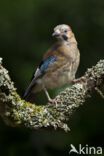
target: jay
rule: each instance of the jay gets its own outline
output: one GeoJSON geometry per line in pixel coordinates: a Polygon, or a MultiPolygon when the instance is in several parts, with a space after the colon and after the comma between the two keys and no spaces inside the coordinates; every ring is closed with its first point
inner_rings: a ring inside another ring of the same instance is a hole
{"type": "Polygon", "coordinates": [[[51,102],[52,100],[50,97],[48,92],[47,89],[51,89],[55,88],[60,87],[66,84],[70,84],[74,81],[76,72],[79,65],[80,59],[80,54],[77,46],[77,42],[75,38],[74,34],[69,26],[65,24],[62,24],[55,27],[52,36],[56,38],[56,43],[45,53],[41,62],[36,70],[32,80],[29,85],[25,92],[24,97],[25,100],[29,100],[31,93],[34,94],[41,91],[43,89],[49,101],[51,102]]]}

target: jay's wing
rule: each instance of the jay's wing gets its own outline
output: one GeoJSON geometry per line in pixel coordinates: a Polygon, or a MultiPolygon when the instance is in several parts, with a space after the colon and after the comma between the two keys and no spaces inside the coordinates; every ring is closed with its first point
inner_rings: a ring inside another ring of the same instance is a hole
{"type": "Polygon", "coordinates": [[[49,57],[45,59],[41,62],[34,75],[33,74],[33,78],[29,86],[26,90],[24,96],[25,100],[26,99],[31,91],[31,90],[36,83],[37,79],[42,77],[45,73],[47,70],[47,68],[48,70],[50,66],[51,67],[57,59],[57,57],[55,56],[49,56],[49,57]]]}
{"type": "Polygon", "coordinates": [[[40,77],[45,74],[45,73],[50,66],[52,66],[57,59],[57,57],[55,56],[49,56],[49,57],[45,59],[41,62],[34,75],[35,80],[36,79],[40,77]]]}

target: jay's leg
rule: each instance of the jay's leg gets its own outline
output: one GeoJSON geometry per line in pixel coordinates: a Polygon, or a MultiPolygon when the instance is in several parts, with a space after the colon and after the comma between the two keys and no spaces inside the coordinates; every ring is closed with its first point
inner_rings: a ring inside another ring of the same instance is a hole
{"type": "Polygon", "coordinates": [[[83,77],[77,79],[74,79],[72,82],[73,84],[78,83],[86,82],[85,78],[83,77]]]}
{"type": "Polygon", "coordinates": [[[57,101],[55,99],[51,99],[51,98],[46,88],[44,87],[43,89],[49,102],[51,104],[56,104],[57,106],[57,101]]]}
{"type": "Polygon", "coordinates": [[[44,87],[43,89],[49,102],[52,102],[52,99],[51,99],[49,94],[46,88],[44,87]]]}

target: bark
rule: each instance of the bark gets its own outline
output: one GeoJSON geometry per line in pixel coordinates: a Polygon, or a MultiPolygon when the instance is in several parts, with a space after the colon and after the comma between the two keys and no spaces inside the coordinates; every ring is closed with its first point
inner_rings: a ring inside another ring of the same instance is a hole
{"type": "Polygon", "coordinates": [[[54,100],[55,100],[55,104],[46,103],[48,104],[46,105],[40,105],[32,104],[21,99],[17,92],[13,82],[11,80],[7,70],[2,66],[2,59],[0,59],[0,115],[7,125],[12,126],[24,126],[28,128],[35,129],[39,129],[39,128],[52,126],[55,130],[57,128],[61,128],[66,131],[70,130],[67,124],[67,121],[70,120],[70,117],[75,110],[80,106],[84,104],[85,100],[91,96],[94,90],[98,90],[97,91],[104,99],[104,60],[100,60],[96,65],[86,71],[83,77],[80,78],[72,87],[68,88],[67,88],[56,96],[54,100]]]}

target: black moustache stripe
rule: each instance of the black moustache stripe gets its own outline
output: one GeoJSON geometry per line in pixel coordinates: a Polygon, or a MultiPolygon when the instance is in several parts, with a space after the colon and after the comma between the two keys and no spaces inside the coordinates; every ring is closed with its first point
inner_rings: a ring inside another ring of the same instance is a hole
{"type": "Polygon", "coordinates": [[[62,36],[64,40],[68,40],[68,37],[66,35],[62,35],[62,36]]]}

